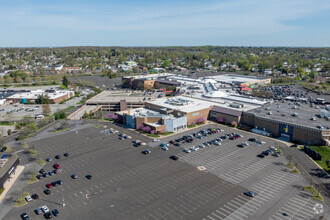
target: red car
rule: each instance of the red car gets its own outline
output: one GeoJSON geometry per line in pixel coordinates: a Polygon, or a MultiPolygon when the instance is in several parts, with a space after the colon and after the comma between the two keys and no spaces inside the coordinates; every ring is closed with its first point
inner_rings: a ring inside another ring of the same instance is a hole
{"type": "Polygon", "coordinates": [[[53,170],[54,173],[57,174],[59,173],[57,169],[53,170]]]}
{"type": "Polygon", "coordinates": [[[52,188],[53,187],[52,184],[48,183],[50,184],[46,184],[47,189],[48,188],[52,188]]]}
{"type": "Polygon", "coordinates": [[[60,168],[59,164],[54,164],[53,168],[54,167],[56,169],[60,169],[60,168]]]}

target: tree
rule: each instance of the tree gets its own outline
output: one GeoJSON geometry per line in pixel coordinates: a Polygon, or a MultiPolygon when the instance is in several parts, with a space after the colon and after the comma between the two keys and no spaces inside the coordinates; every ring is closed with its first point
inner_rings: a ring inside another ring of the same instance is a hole
{"type": "Polygon", "coordinates": [[[25,79],[25,83],[29,84],[33,82],[32,81],[31,77],[27,76],[25,79]]]}
{"type": "Polygon", "coordinates": [[[15,78],[16,83],[22,84],[23,83],[23,79],[20,77],[16,77],[16,80],[15,78]]]}
{"type": "Polygon", "coordinates": [[[42,95],[44,94],[40,95],[39,95],[36,100],[36,103],[39,104],[49,104],[49,97],[46,95],[42,95]]]}
{"type": "Polygon", "coordinates": [[[237,122],[236,121],[232,121],[231,124],[231,126],[236,127],[237,127],[237,122]]]}
{"type": "Polygon", "coordinates": [[[9,78],[8,76],[5,80],[5,82],[7,85],[11,85],[14,81],[14,79],[13,78],[9,76],[9,78]]]}
{"type": "Polygon", "coordinates": [[[51,114],[51,110],[49,104],[43,104],[42,107],[43,115],[47,115],[46,116],[51,114]]]}
{"type": "Polygon", "coordinates": [[[66,76],[63,76],[62,81],[63,87],[64,85],[67,89],[69,85],[69,81],[66,76]]]}
{"type": "Polygon", "coordinates": [[[10,129],[8,129],[7,132],[8,136],[12,134],[12,130],[10,129]]]}

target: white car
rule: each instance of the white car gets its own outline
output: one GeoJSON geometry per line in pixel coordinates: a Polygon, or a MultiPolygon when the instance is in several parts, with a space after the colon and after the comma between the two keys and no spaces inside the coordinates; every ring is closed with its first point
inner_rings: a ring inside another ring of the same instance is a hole
{"type": "Polygon", "coordinates": [[[153,142],[159,142],[161,140],[157,139],[154,139],[153,142]]]}
{"type": "Polygon", "coordinates": [[[222,143],[216,142],[214,142],[215,145],[220,146],[221,144],[222,143]]]}
{"type": "Polygon", "coordinates": [[[167,151],[169,149],[165,146],[164,146],[160,149],[167,151]]]}
{"type": "Polygon", "coordinates": [[[44,213],[49,212],[49,208],[46,206],[42,206],[41,209],[44,213]]]}
{"type": "Polygon", "coordinates": [[[192,152],[187,148],[185,148],[184,147],[183,152],[188,153],[192,152]]]}
{"type": "Polygon", "coordinates": [[[204,148],[206,147],[202,144],[198,145],[199,148],[204,148]]]}
{"type": "Polygon", "coordinates": [[[249,146],[249,143],[245,142],[242,142],[241,145],[244,146],[249,146]]]}
{"type": "Polygon", "coordinates": [[[190,150],[195,151],[197,151],[199,148],[196,146],[194,146],[190,148],[190,150]]]}
{"type": "Polygon", "coordinates": [[[268,148],[272,151],[276,151],[278,150],[274,147],[272,146],[268,148]]]}
{"type": "Polygon", "coordinates": [[[32,200],[31,196],[26,196],[25,199],[27,202],[33,201],[32,200]]]}

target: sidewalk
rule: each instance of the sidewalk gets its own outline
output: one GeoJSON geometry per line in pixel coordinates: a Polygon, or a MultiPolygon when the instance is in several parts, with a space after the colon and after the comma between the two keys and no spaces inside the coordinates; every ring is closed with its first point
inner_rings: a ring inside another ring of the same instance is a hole
{"type": "Polygon", "coordinates": [[[0,202],[4,199],[7,193],[11,188],[12,186],[15,182],[24,169],[26,167],[22,166],[17,166],[16,171],[15,169],[15,174],[12,175],[11,178],[7,181],[6,182],[4,185],[5,190],[4,190],[0,196],[0,202]]]}

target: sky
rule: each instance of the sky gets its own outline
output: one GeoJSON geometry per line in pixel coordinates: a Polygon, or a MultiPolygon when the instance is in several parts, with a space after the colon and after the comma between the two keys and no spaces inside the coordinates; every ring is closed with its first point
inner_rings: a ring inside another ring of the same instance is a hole
{"type": "Polygon", "coordinates": [[[50,47],[73,46],[200,46],[204,45],[227,46],[279,46],[302,47],[330,47],[330,0],[177,0],[57,0],[53,1],[37,0],[0,0],[0,47],[50,47]]]}

